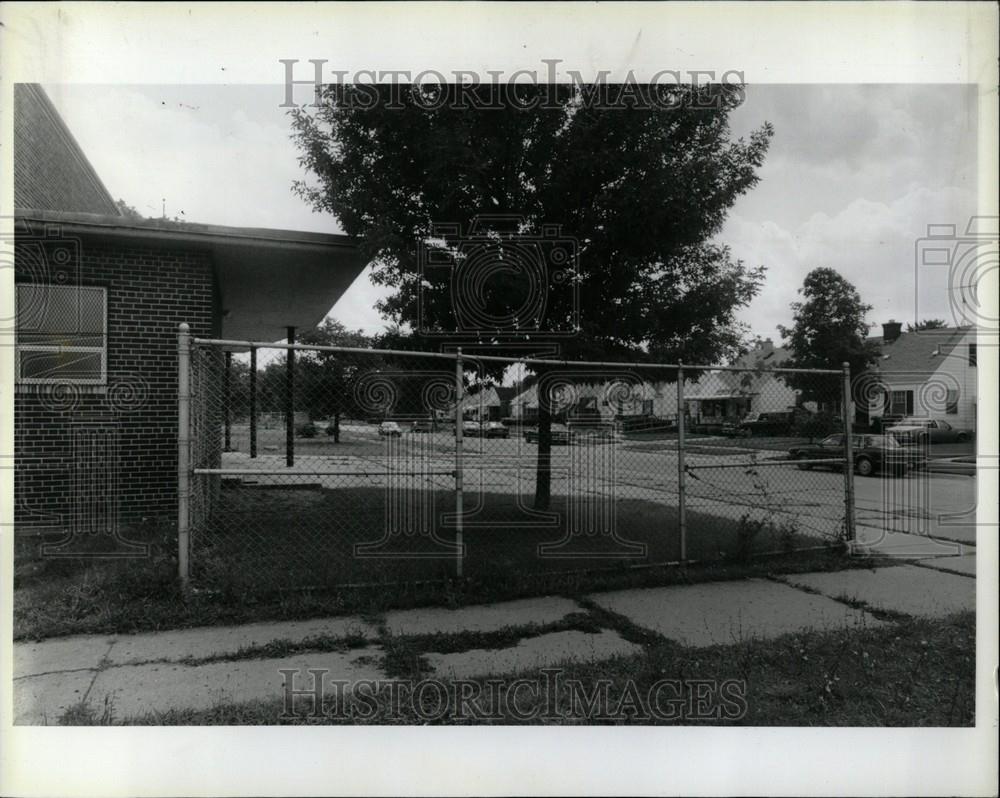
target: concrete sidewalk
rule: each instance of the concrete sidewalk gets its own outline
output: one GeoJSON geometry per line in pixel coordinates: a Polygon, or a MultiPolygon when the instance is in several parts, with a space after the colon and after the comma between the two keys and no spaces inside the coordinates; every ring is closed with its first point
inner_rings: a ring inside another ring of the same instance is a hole
{"type": "Polygon", "coordinates": [[[208,709],[217,704],[281,698],[288,668],[298,672],[299,687],[307,682],[309,669],[326,669],[330,678],[347,681],[386,679],[385,650],[401,638],[417,646],[433,677],[462,679],[511,674],[572,661],[598,661],[642,653],[643,646],[626,638],[608,618],[618,616],[632,626],[692,648],[771,639],[788,633],[849,628],[873,628],[891,624],[892,613],[923,617],[938,617],[975,607],[975,552],[967,546],[958,555],[930,557],[899,566],[680,586],[615,591],[590,595],[586,602],[614,615],[604,615],[568,598],[551,596],[453,609],[429,608],[389,612],[376,623],[349,617],[200,628],[131,635],[92,635],[14,645],[14,722],[25,725],[55,724],[68,709],[85,702],[99,712],[110,706],[114,720],[177,709],[208,709]],[[433,635],[486,634],[505,631],[513,642],[498,649],[450,646],[443,652],[434,651],[433,635]]]}

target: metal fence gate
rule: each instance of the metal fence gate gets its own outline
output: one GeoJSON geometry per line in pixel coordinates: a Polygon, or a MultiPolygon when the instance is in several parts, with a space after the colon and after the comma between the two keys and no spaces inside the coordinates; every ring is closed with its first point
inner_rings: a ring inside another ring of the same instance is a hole
{"type": "Polygon", "coordinates": [[[582,570],[715,560],[816,547],[853,539],[853,497],[852,406],[847,371],[770,369],[678,364],[571,362],[533,358],[518,359],[468,351],[417,352],[191,338],[183,326],[179,338],[179,531],[181,579],[220,589],[259,590],[582,570]]]}

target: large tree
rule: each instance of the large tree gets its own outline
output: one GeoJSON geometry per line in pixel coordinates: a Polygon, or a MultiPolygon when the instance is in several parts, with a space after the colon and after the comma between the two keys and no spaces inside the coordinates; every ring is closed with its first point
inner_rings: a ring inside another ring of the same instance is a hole
{"type": "MultiPolygon", "coordinates": [[[[864,303],[856,287],[833,268],[815,268],[807,275],[799,292],[803,300],[791,303],[793,323],[790,327],[778,326],[792,355],[782,366],[806,369],[842,369],[843,362],[849,363],[852,377],[859,378],[879,356],[878,342],[866,340],[869,327],[866,318],[873,306],[864,303]]],[[[802,390],[806,398],[838,404],[840,400],[839,387],[830,381],[806,374],[787,376],[789,382],[802,390]]]]}
{"type": "MultiPolygon", "coordinates": [[[[426,337],[421,346],[437,348],[441,334],[452,332],[503,352],[524,353],[523,343],[558,343],[560,358],[626,361],[713,362],[737,349],[745,332],[734,316],[759,290],[764,272],[732,258],[728,248],[712,242],[734,200],[754,186],[773,130],[768,123],[745,139],[732,139],[727,119],[744,97],[742,86],[673,87],[669,100],[650,108],[616,107],[621,87],[508,86],[498,106],[496,86],[461,87],[428,85],[419,87],[379,86],[329,86],[318,106],[293,112],[293,136],[310,177],[295,188],[318,211],[332,213],[373,263],[373,281],[394,290],[378,307],[387,319],[426,337]],[[534,283],[524,253],[547,269],[534,283]],[[454,268],[435,268],[427,264],[443,255],[453,258],[454,268]],[[473,306],[472,323],[456,309],[464,302],[473,306]],[[477,261],[486,243],[492,266],[477,261]],[[482,266],[479,277],[459,278],[482,266]]],[[[549,409],[545,390],[540,392],[536,507],[548,505],[550,472],[549,409]]]]}

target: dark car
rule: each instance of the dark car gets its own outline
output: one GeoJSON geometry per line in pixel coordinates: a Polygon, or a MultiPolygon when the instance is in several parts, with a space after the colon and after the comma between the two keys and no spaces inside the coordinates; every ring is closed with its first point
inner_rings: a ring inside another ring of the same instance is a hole
{"type": "MultiPolygon", "coordinates": [[[[876,471],[887,472],[904,473],[913,468],[921,467],[925,461],[923,455],[914,448],[902,446],[890,435],[855,434],[852,438],[854,469],[860,476],[872,476],[876,471]]],[[[845,435],[840,433],[829,436],[816,444],[798,446],[789,450],[790,458],[794,460],[824,460],[839,461],[830,465],[835,468],[840,468],[845,456],[845,435]]],[[[816,467],[824,467],[823,463],[802,463],[799,468],[806,470],[816,467]]]]}
{"type": "MultiPolygon", "coordinates": [[[[551,445],[568,445],[570,441],[569,432],[568,428],[560,424],[551,424],[551,445]]],[[[529,443],[537,443],[539,436],[538,427],[527,429],[524,434],[524,440],[529,443]]]]}
{"type": "Polygon", "coordinates": [[[747,437],[769,435],[774,436],[791,434],[794,428],[812,415],[801,407],[794,410],[753,413],[747,415],[737,426],[733,433],[747,437]]]}
{"type": "Polygon", "coordinates": [[[435,424],[433,420],[425,419],[419,419],[413,422],[412,427],[412,432],[435,432],[435,424]]]}
{"type": "Polygon", "coordinates": [[[489,421],[482,424],[482,435],[488,438],[509,438],[509,429],[500,421],[489,421]]]}

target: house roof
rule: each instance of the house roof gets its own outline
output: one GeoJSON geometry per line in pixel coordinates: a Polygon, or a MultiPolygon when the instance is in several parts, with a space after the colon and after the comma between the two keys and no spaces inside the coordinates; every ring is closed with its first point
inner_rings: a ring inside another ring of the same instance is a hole
{"type": "Polygon", "coordinates": [[[15,207],[119,215],[117,205],[70,131],[40,85],[28,83],[17,83],[14,87],[13,139],[15,207]]]}
{"type": "MultiPolygon", "coordinates": [[[[901,333],[897,339],[891,342],[884,342],[881,336],[873,337],[868,340],[880,342],[882,354],[880,359],[876,361],[875,368],[882,373],[904,372],[922,374],[936,371],[943,359],[951,355],[974,328],[970,327],[956,327],[901,333]]],[[[961,351],[960,356],[966,357],[967,353],[961,351]]]]}
{"type": "Polygon", "coordinates": [[[210,253],[215,265],[222,303],[222,335],[225,339],[271,341],[283,338],[289,325],[303,330],[316,326],[367,264],[351,238],[346,236],[270,229],[241,228],[80,213],[18,209],[16,215],[19,224],[48,231],[55,227],[61,235],[74,235],[87,242],[179,248],[210,253]]]}

